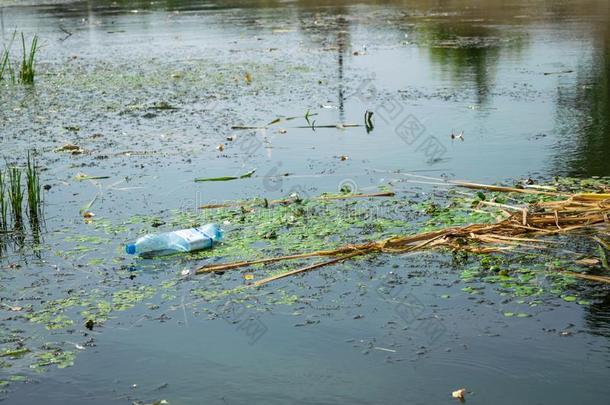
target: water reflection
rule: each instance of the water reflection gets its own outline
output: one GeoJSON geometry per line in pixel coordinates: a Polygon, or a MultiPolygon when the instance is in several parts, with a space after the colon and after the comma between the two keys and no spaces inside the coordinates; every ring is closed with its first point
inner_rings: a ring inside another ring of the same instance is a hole
{"type": "Polygon", "coordinates": [[[584,317],[590,332],[610,338],[610,291],[605,292],[602,292],[594,297],[595,301],[595,304],[588,307],[584,317]]]}
{"type": "Polygon", "coordinates": [[[474,89],[478,105],[486,104],[494,85],[496,67],[499,59],[500,45],[499,33],[489,27],[461,23],[451,24],[443,23],[418,24],[418,43],[427,47],[432,63],[448,73],[457,86],[465,86],[474,89]]]}
{"type": "Polygon", "coordinates": [[[555,159],[558,172],[562,172],[574,176],[588,176],[592,175],[605,176],[610,175],[610,160],[608,156],[610,151],[610,32],[606,25],[606,30],[597,32],[594,39],[592,56],[582,62],[575,73],[576,79],[573,84],[559,87],[557,91],[557,126],[561,139],[558,145],[558,153],[555,159]]]}
{"type": "MultiPolygon", "coordinates": [[[[513,2],[489,1],[482,5],[463,0],[371,1],[356,5],[346,1],[330,0],[322,2],[299,0],[293,2],[232,0],[224,2],[183,0],[147,1],[109,1],[57,3],[26,9],[28,13],[44,15],[46,23],[58,27],[62,24],[81,24],[84,18],[94,32],[99,24],[110,27],[120,15],[134,15],[132,23],[145,26],[147,32],[154,32],[159,17],[155,12],[198,14],[217,24],[223,32],[232,30],[269,28],[275,25],[296,26],[298,33],[320,49],[336,53],[336,83],[340,120],[344,121],[345,78],[346,64],[351,62],[349,56],[354,47],[353,32],[364,28],[373,33],[378,30],[400,37],[406,32],[414,32],[416,45],[428,55],[429,66],[420,66],[440,71],[440,79],[424,86],[436,86],[440,80],[449,80],[457,91],[473,95],[475,104],[486,106],[492,104],[499,86],[498,69],[502,67],[504,55],[513,64],[521,61],[526,49],[531,49],[536,41],[529,38],[540,31],[560,36],[561,40],[574,40],[571,36],[580,35],[584,53],[588,47],[592,56],[583,59],[573,77],[560,78],[554,102],[556,127],[552,133],[558,137],[552,160],[552,174],[591,175],[610,175],[610,161],[606,157],[610,147],[610,111],[609,100],[610,50],[607,12],[610,5],[607,1],[593,1],[583,5],[577,2],[566,3],[517,1],[513,2]],[[579,23],[568,30],[562,27],[575,22],[579,23]],[[509,24],[513,29],[504,29],[509,24]]],[[[26,17],[18,13],[20,19],[14,20],[15,7],[0,8],[0,28],[5,42],[13,33],[15,21],[23,22],[26,17]]]]}

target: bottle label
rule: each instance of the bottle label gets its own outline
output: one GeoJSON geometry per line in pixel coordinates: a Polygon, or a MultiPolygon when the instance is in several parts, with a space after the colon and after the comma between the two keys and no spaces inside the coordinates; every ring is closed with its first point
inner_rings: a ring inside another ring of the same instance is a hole
{"type": "Polygon", "coordinates": [[[175,231],[175,234],[179,236],[188,242],[191,251],[203,249],[211,246],[212,242],[211,238],[196,228],[192,228],[183,230],[175,231]]]}

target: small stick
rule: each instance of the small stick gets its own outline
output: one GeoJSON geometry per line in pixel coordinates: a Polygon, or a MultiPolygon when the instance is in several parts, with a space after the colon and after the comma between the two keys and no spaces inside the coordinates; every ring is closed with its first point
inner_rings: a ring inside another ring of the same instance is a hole
{"type": "Polygon", "coordinates": [[[65,32],[66,36],[59,40],[62,42],[69,38],[69,37],[73,35],[73,33],[69,31],[60,25],[59,24],[59,28],[64,34],[65,32]]]}
{"type": "Polygon", "coordinates": [[[554,241],[548,241],[536,239],[528,238],[524,238],[512,237],[494,234],[489,234],[489,236],[493,237],[493,238],[506,240],[513,241],[529,242],[540,243],[558,244],[560,242],[554,241]]]}
{"type": "Polygon", "coordinates": [[[610,284],[610,277],[585,274],[575,272],[567,271],[560,271],[560,273],[564,274],[578,278],[587,280],[601,282],[610,284]]]}
{"type": "Polygon", "coordinates": [[[395,192],[381,192],[377,193],[372,193],[350,194],[334,196],[321,196],[314,198],[320,200],[338,200],[355,198],[384,197],[391,197],[395,196],[395,192]]]}
{"type": "Polygon", "coordinates": [[[245,261],[212,265],[201,266],[195,270],[195,274],[199,274],[220,271],[224,271],[242,267],[246,267],[258,264],[262,264],[271,263],[279,261],[297,259],[314,257],[319,256],[330,256],[350,252],[356,250],[369,249],[374,247],[374,244],[368,243],[357,245],[350,245],[341,247],[334,250],[324,250],[306,253],[266,258],[249,261],[245,261]]]}
{"type": "Polygon", "coordinates": [[[320,252],[311,252],[313,253],[308,253],[267,258],[249,261],[245,261],[230,263],[221,264],[215,265],[203,266],[196,269],[195,274],[199,274],[220,271],[224,271],[242,267],[247,267],[258,264],[262,264],[271,263],[279,261],[296,259],[301,258],[307,258],[321,255],[320,252]]]}
{"type": "Polygon", "coordinates": [[[522,212],[525,207],[520,207],[504,204],[497,203],[493,202],[484,201],[480,201],[479,204],[502,208],[509,210],[513,210],[517,211],[522,212]]]}
{"type": "Polygon", "coordinates": [[[356,251],[342,256],[328,261],[318,263],[304,267],[284,273],[269,277],[258,281],[252,284],[252,285],[257,287],[282,278],[308,271],[321,267],[340,262],[355,256],[364,254],[370,252],[366,250],[356,251]]]}

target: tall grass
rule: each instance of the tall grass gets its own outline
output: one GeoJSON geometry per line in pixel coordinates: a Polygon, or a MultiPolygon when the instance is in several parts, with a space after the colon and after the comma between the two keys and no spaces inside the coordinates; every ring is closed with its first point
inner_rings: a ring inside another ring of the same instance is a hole
{"type": "Polygon", "coordinates": [[[0,57],[0,81],[5,80],[5,75],[13,83],[15,83],[15,73],[10,61],[8,49],[4,49],[0,57]]]}
{"type": "Polygon", "coordinates": [[[19,79],[21,83],[28,84],[34,84],[35,71],[34,67],[35,61],[35,57],[37,49],[38,36],[36,35],[32,38],[32,42],[28,53],[26,49],[25,39],[23,33],[21,33],[23,55],[22,59],[21,68],[19,74],[19,79]]]}
{"type": "Polygon", "coordinates": [[[4,79],[4,75],[6,70],[11,68],[10,67],[9,53],[7,49],[4,49],[0,57],[0,81],[4,79]]]}
{"type": "Polygon", "coordinates": [[[38,222],[41,206],[41,190],[38,169],[35,159],[29,150],[27,155],[26,178],[26,187],[30,221],[34,222],[38,222]]]}
{"type": "Polygon", "coordinates": [[[12,67],[10,59],[10,54],[9,49],[11,49],[14,40],[16,35],[16,30],[9,42],[9,46],[4,48],[0,56],[0,82],[5,78],[5,73],[10,78],[11,82],[15,83],[15,77],[14,70],[12,67]]]}
{"type": "Polygon", "coordinates": [[[31,227],[33,232],[38,230],[43,217],[43,206],[42,189],[40,181],[39,167],[33,152],[27,151],[27,160],[25,168],[14,165],[7,164],[4,170],[0,170],[0,230],[7,230],[10,222],[15,229],[20,230],[23,228],[23,211],[25,207],[24,199],[27,197],[27,201],[28,215],[31,227]],[[23,178],[25,174],[25,184],[23,184],[23,178]]]}
{"type": "Polygon", "coordinates": [[[8,227],[7,216],[7,199],[8,197],[4,194],[6,193],[5,180],[4,172],[0,169],[0,229],[5,229],[8,227]]]}
{"type": "Polygon", "coordinates": [[[8,195],[13,218],[13,223],[16,228],[21,228],[22,224],[22,214],[23,198],[24,194],[21,185],[22,174],[20,168],[12,166],[8,168],[8,195]]]}

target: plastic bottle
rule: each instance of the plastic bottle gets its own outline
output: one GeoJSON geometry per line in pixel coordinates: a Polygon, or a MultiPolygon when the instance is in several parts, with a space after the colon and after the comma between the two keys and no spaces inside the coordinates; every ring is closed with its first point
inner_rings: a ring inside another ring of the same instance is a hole
{"type": "Polygon", "coordinates": [[[181,230],[158,234],[148,234],[136,240],[135,243],[126,244],[126,253],[131,254],[136,254],[147,257],[165,255],[181,252],[187,252],[211,248],[215,242],[219,242],[222,238],[223,232],[217,224],[207,224],[200,227],[181,230]]]}

